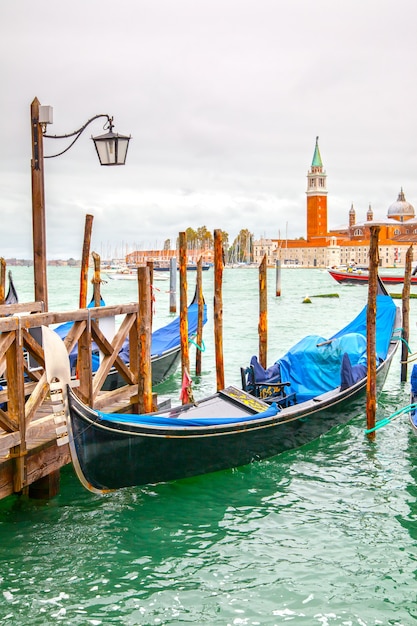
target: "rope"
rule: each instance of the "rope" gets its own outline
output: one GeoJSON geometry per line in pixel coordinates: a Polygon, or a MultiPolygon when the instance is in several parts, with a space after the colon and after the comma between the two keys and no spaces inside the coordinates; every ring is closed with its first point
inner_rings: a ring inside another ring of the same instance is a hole
{"type": "Polygon", "coordinates": [[[417,403],[413,403],[401,408],[388,417],[381,420],[376,424],[373,428],[364,430],[365,434],[368,434],[377,430],[388,424],[395,418],[399,416],[417,410],[417,403]]]}
{"type": "MultiPolygon", "coordinates": [[[[404,329],[401,327],[393,329],[392,340],[402,341],[407,348],[409,355],[412,352],[410,347],[407,341],[402,337],[402,333],[404,329]],[[401,333],[400,336],[396,336],[395,333],[397,332],[401,333]]],[[[405,363],[410,362],[416,358],[417,358],[417,353],[413,353],[406,361],[401,361],[401,363],[405,363]]]]}
{"type": "Polygon", "coordinates": [[[202,352],[205,352],[205,347],[204,340],[202,340],[202,345],[200,346],[195,342],[191,339],[189,337],[189,343],[193,344],[196,348],[202,352]]]}
{"type": "Polygon", "coordinates": [[[406,362],[411,362],[417,358],[417,352],[415,353],[414,353],[408,358],[406,362]]]}

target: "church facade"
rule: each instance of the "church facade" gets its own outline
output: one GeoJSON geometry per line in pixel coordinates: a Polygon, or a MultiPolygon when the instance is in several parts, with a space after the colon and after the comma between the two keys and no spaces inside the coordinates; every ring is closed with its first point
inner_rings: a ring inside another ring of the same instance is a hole
{"type": "Polygon", "coordinates": [[[356,212],[352,204],[348,214],[348,223],[343,227],[336,230],[328,229],[327,186],[327,176],[322,163],[317,137],[311,166],[307,175],[306,208],[306,239],[262,239],[254,241],[253,250],[254,261],[260,263],[266,254],[268,265],[275,265],[276,260],[281,260],[282,266],[313,267],[330,267],[352,263],[359,265],[368,265],[370,229],[374,225],[379,225],[379,254],[381,267],[404,267],[406,253],[409,247],[417,242],[417,220],[413,206],[406,199],[402,188],[397,199],[389,206],[386,217],[381,220],[375,220],[371,206],[367,210],[365,221],[357,221],[356,212]]]}

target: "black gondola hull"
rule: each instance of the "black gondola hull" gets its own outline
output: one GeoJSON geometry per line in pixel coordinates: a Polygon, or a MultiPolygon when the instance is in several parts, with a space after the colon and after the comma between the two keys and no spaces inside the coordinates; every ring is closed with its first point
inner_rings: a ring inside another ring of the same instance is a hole
{"type": "MultiPolygon", "coordinates": [[[[347,423],[356,413],[364,413],[364,398],[366,394],[366,379],[344,392],[324,394],[322,398],[284,409],[275,417],[227,427],[223,426],[169,429],[129,425],[119,426],[96,419],[95,413],[86,407],[70,392],[70,405],[71,423],[69,431],[71,449],[76,471],[83,484],[92,491],[103,492],[124,487],[169,481],[244,465],[259,460],[271,457],[306,444],[326,433],[335,426],[347,423]]],[[[382,388],[392,358],[393,352],[378,369],[378,388],[382,388]]]]}

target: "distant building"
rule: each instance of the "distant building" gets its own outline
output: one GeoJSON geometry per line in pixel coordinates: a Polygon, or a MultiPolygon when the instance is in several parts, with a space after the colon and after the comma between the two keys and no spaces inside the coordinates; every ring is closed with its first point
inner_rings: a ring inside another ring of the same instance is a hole
{"type": "Polygon", "coordinates": [[[267,265],[274,265],[279,258],[283,266],[287,265],[303,267],[329,267],[354,262],[359,265],[368,264],[370,226],[379,225],[379,246],[380,266],[385,267],[404,266],[406,253],[409,247],[417,242],[417,220],[413,206],[406,199],[402,188],[397,199],[388,208],[387,217],[376,221],[370,204],[368,208],[365,221],[361,222],[356,220],[356,212],[352,203],[348,216],[348,224],[336,229],[328,230],[327,187],[327,176],[322,163],[317,136],[311,167],[307,174],[306,231],[307,239],[260,239],[253,243],[254,261],[259,263],[267,254],[267,265]]]}
{"type": "MultiPolygon", "coordinates": [[[[132,252],[126,255],[126,263],[130,266],[137,266],[146,265],[147,261],[152,261],[156,263],[167,262],[172,258],[176,258],[179,260],[179,250],[141,250],[132,252]]],[[[210,249],[202,249],[198,250],[187,250],[187,263],[197,263],[201,257],[204,263],[212,263],[214,259],[214,250],[210,249]]]]}

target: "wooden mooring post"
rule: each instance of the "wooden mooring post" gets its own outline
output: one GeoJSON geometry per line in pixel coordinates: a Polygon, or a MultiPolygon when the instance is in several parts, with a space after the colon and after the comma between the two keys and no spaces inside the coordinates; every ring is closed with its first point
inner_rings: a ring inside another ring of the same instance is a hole
{"type": "Polygon", "coordinates": [[[277,258],[276,263],[276,271],[275,275],[276,289],[276,297],[280,297],[281,295],[281,279],[282,275],[281,260],[277,258]]]}
{"type": "Polygon", "coordinates": [[[402,333],[401,362],[401,381],[407,381],[408,362],[409,342],[409,321],[410,299],[411,277],[411,268],[413,253],[413,249],[411,245],[407,251],[406,256],[404,282],[402,293],[402,333]]]}
{"type": "Polygon", "coordinates": [[[375,440],[376,401],[376,302],[378,279],[378,272],[379,256],[378,245],[380,226],[371,226],[370,231],[369,266],[368,298],[367,315],[367,370],[366,403],[367,430],[372,430],[368,434],[368,439],[375,440]]]}
{"type": "Polygon", "coordinates": [[[223,351],[223,312],[222,289],[222,285],[224,261],[223,252],[222,232],[219,228],[214,231],[214,333],[215,349],[216,377],[217,391],[224,389],[225,385],[223,351]]]}
{"type": "Polygon", "coordinates": [[[198,309],[197,328],[196,343],[197,344],[195,370],[196,376],[200,376],[202,368],[203,327],[204,301],[202,285],[202,257],[200,257],[197,263],[196,291],[197,295],[198,309]]]}
{"type": "Polygon", "coordinates": [[[179,263],[180,285],[180,330],[181,352],[181,364],[182,384],[181,399],[183,405],[193,401],[190,374],[189,346],[188,337],[188,310],[187,293],[188,289],[187,278],[187,238],[185,232],[179,232],[179,263]]]}
{"type": "Polygon", "coordinates": [[[6,277],[6,262],[4,258],[0,256],[0,305],[4,304],[6,295],[6,289],[5,285],[6,277]]]}
{"type": "Polygon", "coordinates": [[[267,269],[266,256],[265,254],[259,266],[259,321],[258,325],[259,345],[259,362],[266,370],[267,364],[267,269]]]}
{"type": "Polygon", "coordinates": [[[81,264],[80,281],[80,288],[79,307],[83,308],[87,307],[88,277],[89,263],[91,239],[93,219],[93,215],[87,214],[85,220],[85,224],[83,244],[81,264]]]}
{"type": "Polygon", "coordinates": [[[91,281],[93,285],[93,292],[94,306],[99,307],[101,303],[101,268],[100,270],[101,260],[100,255],[93,251],[92,254],[94,269],[93,277],[91,281]]]}
{"type": "Polygon", "coordinates": [[[138,329],[139,360],[138,391],[138,409],[139,413],[148,413],[152,411],[153,407],[152,384],[151,359],[151,336],[152,328],[150,267],[138,267],[138,298],[139,306],[138,329]]]}

